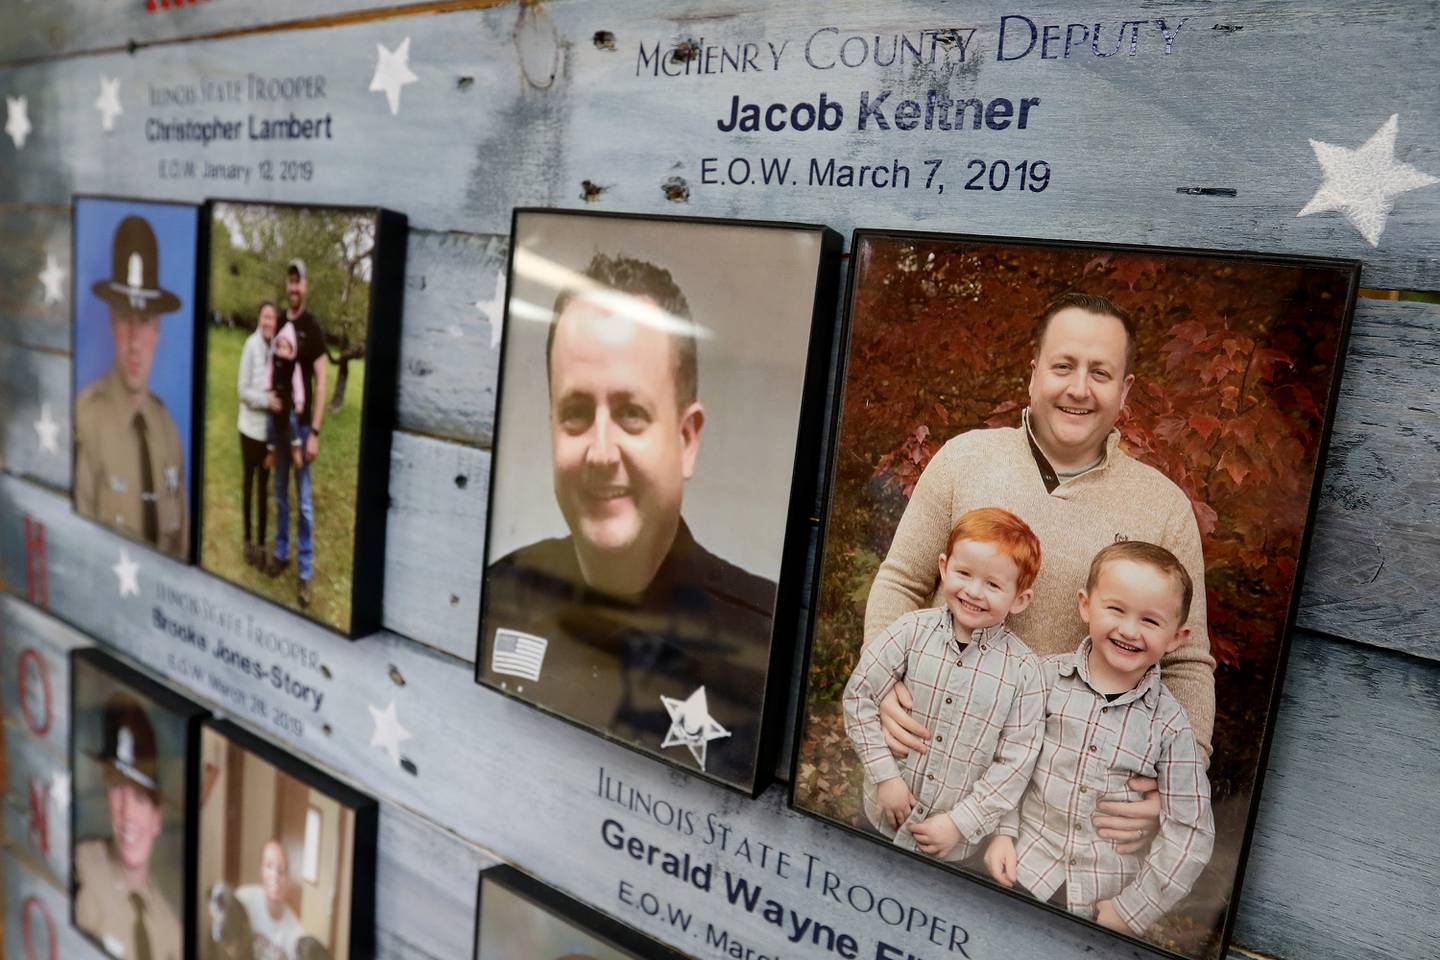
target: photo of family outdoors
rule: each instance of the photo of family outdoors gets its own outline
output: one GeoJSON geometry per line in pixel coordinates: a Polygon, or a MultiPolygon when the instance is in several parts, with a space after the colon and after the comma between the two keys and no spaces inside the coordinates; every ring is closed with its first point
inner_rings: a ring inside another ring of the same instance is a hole
{"type": "Polygon", "coordinates": [[[1216,958],[1224,945],[1257,795],[1358,280],[1358,265],[1342,261],[860,231],[855,238],[841,386],[792,789],[793,806],[1181,957],[1216,958]]]}
{"type": "MultiPolygon", "coordinates": [[[[211,210],[210,287],[205,329],[205,383],[201,510],[200,565],[211,572],[348,635],[354,626],[355,573],[364,564],[361,529],[369,520],[360,505],[367,488],[383,487],[389,470],[363,470],[364,438],[388,449],[388,428],[377,424],[372,380],[393,381],[376,363],[394,364],[394,350],[378,349],[394,339],[395,319],[377,310],[380,218],[375,210],[216,202],[211,210]]],[[[380,402],[392,404],[393,386],[380,402]]]]}

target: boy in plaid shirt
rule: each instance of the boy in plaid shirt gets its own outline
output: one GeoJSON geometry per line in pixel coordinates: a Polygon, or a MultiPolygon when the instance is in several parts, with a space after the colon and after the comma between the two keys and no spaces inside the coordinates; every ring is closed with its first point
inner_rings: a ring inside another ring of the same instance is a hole
{"type": "Polygon", "coordinates": [[[1204,761],[1183,708],[1160,680],[1159,659],[1185,642],[1193,587],[1186,569],[1169,550],[1153,544],[1130,540],[1105,547],[1092,560],[1085,588],[1078,592],[1079,613],[1091,631],[1074,653],[1043,658],[1046,693],[1044,744],[1018,811],[1006,815],[985,854],[985,862],[994,880],[1008,887],[1021,886],[1039,899],[1052,901],[1119,932],[1139,936],[1189,892],[1211,855],[1215,831],[1204,761]],[[1119,853],[1112,842],[1098,838],[1090,819],[1099,800],[1136,798],[1126,783],[1136,775],[1158,779],[1161,802],[1160,831],[1143,856],[1119,853]]]}
{"type": "Polygon", "coordinates": [[[1038,657],[1006,626],[1006,618],[1029,605],[1041,558],[1040,543],[1026,522],[1005,510],[984,507],[962,515],[951,529],[946,553],[938,557],[943,606],[913,611],[900,617],[864,649],[843,695],[846,732],[865,767],[864,808],[871,825],[898,846],[950,861],[962,861],[974,853],[1007,812],[1013,812],[1030,779],[1043,736],[1043,688],[1038,657]],[[884,742],[877,704],[901,678],[914,696],[913,716],[933,732],[930,748],[897,762],[884,742]]]}

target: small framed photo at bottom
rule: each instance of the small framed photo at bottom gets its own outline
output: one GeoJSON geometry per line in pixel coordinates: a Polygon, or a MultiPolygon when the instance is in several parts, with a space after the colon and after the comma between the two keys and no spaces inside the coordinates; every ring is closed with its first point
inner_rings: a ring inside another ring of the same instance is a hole
{"type": "Polygon", "coordinates": [[[71,923],[107,955],[122,958],[149,957],[153,960],[185,960],[184,918],[189,915],[187,896],[192,887],[198,737],[206,710],[95,648],[72,654],[71,676],[72,868],[71,923]]]}
{"type": "Polygon", "coordinates": [[[505,864],[482,871],[480,876],[474,960],[683,960],[685,955],[505,864]]]}
{"type": "Polygon", "coordinates": [[[202,960],[239,957],[293,960],[370,960],[374,954],[374,874],[378,803],[225,721],[206,724],[200,742],[201,774],[196,914],[196,957],[202,960]]]}

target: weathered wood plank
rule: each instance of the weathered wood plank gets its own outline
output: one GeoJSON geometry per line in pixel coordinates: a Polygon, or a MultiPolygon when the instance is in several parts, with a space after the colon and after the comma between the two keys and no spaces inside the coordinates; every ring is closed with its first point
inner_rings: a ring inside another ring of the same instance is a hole
{"type": "MultiPolygon", "coordinates": [[[[720,897],[672,883],[604,845],[600,825],[612,818],[629,833],[739,874],[865,941],[926,948],[924,936],[897,931],[874,913],[861,913],[805,884],[805,864],[964,927],[969,956],[1024,955],[1079,957],[1092,950],[1113,956],[1115,945],[1106,938],[949,875],[918,868],[899,871],[889,852],[785,809],[780,789],[752,802],[683,775],[473,685],[468,664],[386,633],[352,644],[279,610],[255,608],[225,584],[150,554],[139,556],[141,597],[118,598],[111,566],[121,542],[71,517],[63,500],[24,481],[0,477],[0,573],[13,584],[20,513],[44,516],[49,534],[51,608],[219,708],[229,702],[215,682],[282,702],[267,682],[253,682],[213,660],[215,632],[205,617],[243,609],[257,628],[282,638],[284,650],[309,649],[331,675],[286,661],[287,668],[326,693],[322,710],[305,716],[304,734],[264,725],[265,735],[306,756],[462,842],[461,859],[473,865],[482,848],[545,877],[563,889],[679,945],[708,956],[701,944],[620,901],[620,880],[661,897],[764,951],[786,946],[774,928],[720,897]],[[410,773],[370,743],[370,708],[391,704],[411,736],[399,746],[410,773]],[[153,611],[212,632],[207,654],[153,627],[153,611]],[[659,821],[627,803],[633,788],[657,811],[690,810],[694,832],[659,821]],[[712,821],[732,830],[725,849],[706,835],[712,821]],[[774,851],[786,851],[788,866],[777,876],[774,851]],[[761,842],[771,849],[766,867],[758,861],[761,842]],[[747,837],[749,860],[735,846],[747,837]]],[[[1412,909],[1436,878],[1435,856],[1421,848],[1440,769],[1440,739],[1433,735],[1440,671],[1433,663],[1302,634],[1297,635],[1241,912],[1244,946],[1284,956],[1430,956],[1440,929],[1440,918],[1412,909]]],[[[422,921],[400,909],[396,937],[419,956],[452,956],[438,944],[415,940],[422,921]]],[[[438,871],[425,883],[456,885],[446,917],[463,912],[467,881],[438,871]]],[[[226,643],[270,661],[278,656],[248,638],[226,636],[226,643]]]]}
{"type": "Polygon", "coordinates": [[[71,482],[70,358],[64,355],[39,351],[0,341],[0,466],[12,474],[30,477],[59,490],[69,490],[71,482]],[[43,424],[52,424],[52,450],[44,447],[43,424]]]}
{"type": "Polygon", "coordinates": [[[58,886],[64,883],[69,874],[70,833],[68,759],[64,753],[57,755],[44,749],[41,741],[8,726],[5,731],[5,757],[7,769],[7,787],[4,799],[5,841],[16,848],[23,848],[37,868],[46,872],[50,881],[58,886]]]}
{"type": "Polygon", "coordinates": [[[220,32],[290,25],[307,25],[313,21],[362,11],[435,6],[426,0],[309,0],[301,9],[287,0],[254,0],[243,4],[224,0],[146,0],[125,4],[93,0],[26,0],[7,13],[7,30],[0,38],[0,62],[121,47],[129,43],[171,42],[220,32]]]}
{"type": "Polygon", "coordinates": [[[397,432],[392,447],[385,571],[384,623],[387,628],[440,649],[461,660],[473,661],[476,649],[490,463],[490,454],[479,449],[397,432]]]}
{"type": "Polygon", "coordinates": [[[497,328],[503,319],[503,291],[508,251],[507,238],[411,230],[408,244],[397,409],[398,422],[403,428],[489,447],[493,436],[499,338],[497,328]]]}
{"type": "Polygon", "coordinates": [[[1302,632],[1294,640],[1237,926],[1236,941],[1278,957],[1343,957],[1349,960],[1426,960],[1440,955],[1440,916],[1427,907],[1440,880],[1440,844],[1435,843],[1434,800],[1440,791],[1440,676],[1435,664],[1390,653],[1326,641],[1302,632]]]}
{"type": "Polygon", "coordinates": [[[4,930],[5,956],[25,960],[103,960],[107,956],[69,924],[68,896],[46,879],[44,874],[7,847],[3,852],[5,901],[4,930]]]}
{"type": "Polygon", "coordinates": [[[1434,660],[1440,659],[1440,606],[1435,603],[1434,587],[1440,572],[1440,372],[1440,305],[1366,300],[1356,319],[1336,418],[1299,615],[1300,625],[1434,660]]]}
{"type": "Polygon", "coordinates": [[[68,208],[0,205],[0,339],[30,346],[66,351],[70,350],[71,260],[70,218],[68,208]],[[46,303],[40,275],[48,266],[51,257],[64,272],[62,300],[46,303]]]}
{"type": "MultiPolygon", "coordinates": [[[[71,649],[93,645],[93,640],[30,604],[10,596],[0,595],[0,635],[4,640],[0,653],[0,678],[4,684],[0,698],[7,728],[24,731],[42,741],[45,750],[57,757],[67,756],[70,709],[68,658],[71,649]]],[[[21,579],[10,581],[10,589],[18,593],[24,593],[23,560],[21,579]]]]}
{"type": "MultiPolygon", "coordinates": [[[[1373,247],[1337,212],[1296,217],[1324,182],[1310,140],[1358,148],[1394,113],[1400,118],[1396,157],[1438,176],[1440,113],[1422,82],[1434,65],[1428,41],[1440,11],[1423,0],[1365,5],[1244,0],[1211,15],[1175,10],[1139,22],[1132,4],[1103,0],[1086,9],[1087,36],[1099,22],[1104,43],[1079,42],[1069,58],[1014,46],[1030,29],[1010,8],[994,3],[942,15],[920,2],[830,4],[821,19],[806,5],[635,2],[621,8],[570,1],[351,24],[329,30],[257,35],[38,64],[0,72],[0,90],[29,97],[34,133],[0,178],[0,199],[63,203],[75,190],[137,192],[192,200],[213,194],[323,202],[378,202],[407,211],[414,226],[499,235],[514,204],[583,205],[624,210],[827,221],[837,228],[896,225],[1020,235],[1364,257],[1371,286],[1417,288],[1433,282],[1440,259],[1440,185],[1400,195],[1378,247],[1373,247]],[[187,144],[146,142],[146,120],[284,118],[292,109],[302,118],[333,114],[332,140],[187,144]],[[296,63],[327,80],[326,97],[274,105],[240,102],[148,107],[148,87],[296,73],[296,63]],[[893,108],[932,89],[942,97],[1038,101],[1022,130],[1015,119],[1002,129],[899,129],[893,108]],[[724,132],[732,102],[816,102],[821,91],[844,111],[837,130],[724,132]],[[811,162],[900,165],[910,168],[909,188],[844,188],[811,182],[811,162]],[[379,42],[392,49],[408,36],[415,82],[405,87],[393,116],[382,93],[369,91],[379,42]],[[1052,173],[1043,192],[1008,175],[1002,190],[967,190],[975,161],[1045,161],[1052,173]],[[119,77],[125,110],[112,133],[102,132],[95,104],[101,76],[119,77]],[[254,182],[262,158],[314,162],[311,180],[254,182]],[[689,76],[655,76],[655,58],[685,39],[697,44],[689,76]],[[249,165],[250,183],[197,179],[205,161],[249,165]],[[719,72],[722,48],[743,53],[753,43],[755,70],[719,72]],[[963,28],[966,43],[930,44],[918,34],[938,26],[963,28]],[[793,162],[783,186],[763,184],[761,159],[793,162]],[[903,54],[887,60],[897,32],[926,48],[921,64],[903,54]],[[160,160],[200,164],[195,178],[161,179],[160,160]],[[886,89],[884,130],[871,112],[859,129],[861,94],[872,109],[886,89]],[[746,159],[750,172],[722,185],[734,157],[746,159]],[[942,175],[926,190],[927,159],[943,159],[942,175]],[[1192,187],[1235,191],[1233,196],[1192,194],[1192,187]],[[873,62],[877,35],[886,65],[873,62]]],[[[1069,19],[1032,14],[1037,25],[1069,19]]]]}

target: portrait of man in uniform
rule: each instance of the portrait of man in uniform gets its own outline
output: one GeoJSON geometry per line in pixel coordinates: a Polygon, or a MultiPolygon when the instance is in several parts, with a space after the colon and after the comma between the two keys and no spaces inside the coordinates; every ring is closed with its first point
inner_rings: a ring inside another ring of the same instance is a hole
{"type": "Polygon", "coordinates": [[[76,512],[182,561],[191,559],[189,439],[194,332],[193,299],[197,215],[193,207],[80,198],[75,206],[77,239],[73,498],[76,512]]]}
{"type": "Polygon", "coordinates": [[[72,661],[73,718],[72,767],[74,780],[73,911],[74,925],[110,956],[124,960],[183,960],[186,803],[189,787],[188,745],[199,708],[159,687],[95,650],[79,652],[72,661]]]}
{"type": "MultiPolygon", "coordinates": [[[[786,523],[785,501],[747,500],[747,489],[766,477],[788,493],[794,459],[738,463],[746,433],[760,433],[766,413],[793,452],[800,399],[794,395],[763,411],[763,388],[747,412],[725,376],[738,344],[715,342],[725,336],[722,308],[705,284],[699,308],[676,275],[699,273],[695,257],[629,247],[611,240],[557,273],[552,267],[545,325],[523,324],[525,339],[507,358],[505,376],[543,385],[543,420],[516,427],[527,434],[507,433],[501,459],[536,458],[537,441],[547,441],[549,476],[522,488],[502,480],[494,515],[544,496],[565,530],[499,551],[493,538],[486,580],[481,680],[556,713],[730,782],[751,783],[765,706],[781,544],[786,523]],[[774,544],[770,559],[733,548],[743,530],[774,544]],[[711,456],[705,443],[714,431],[726,437],[721,456],[711,456]],[[691,492],[713,483],[712,498],[692,508],[691,492]],[[697,530],[696,514],[713,529],[697,530]]],[[[793,385],[803,378],[813,298],[772,319],[793,326],[776,340],[777,361],[792,363],[793,385]]],[[[515,270],[546,270],[536,247],[521,248],[515,270]]],[[[810,252],[812,278],[819,251],[818,236],[810,252]]]]}

